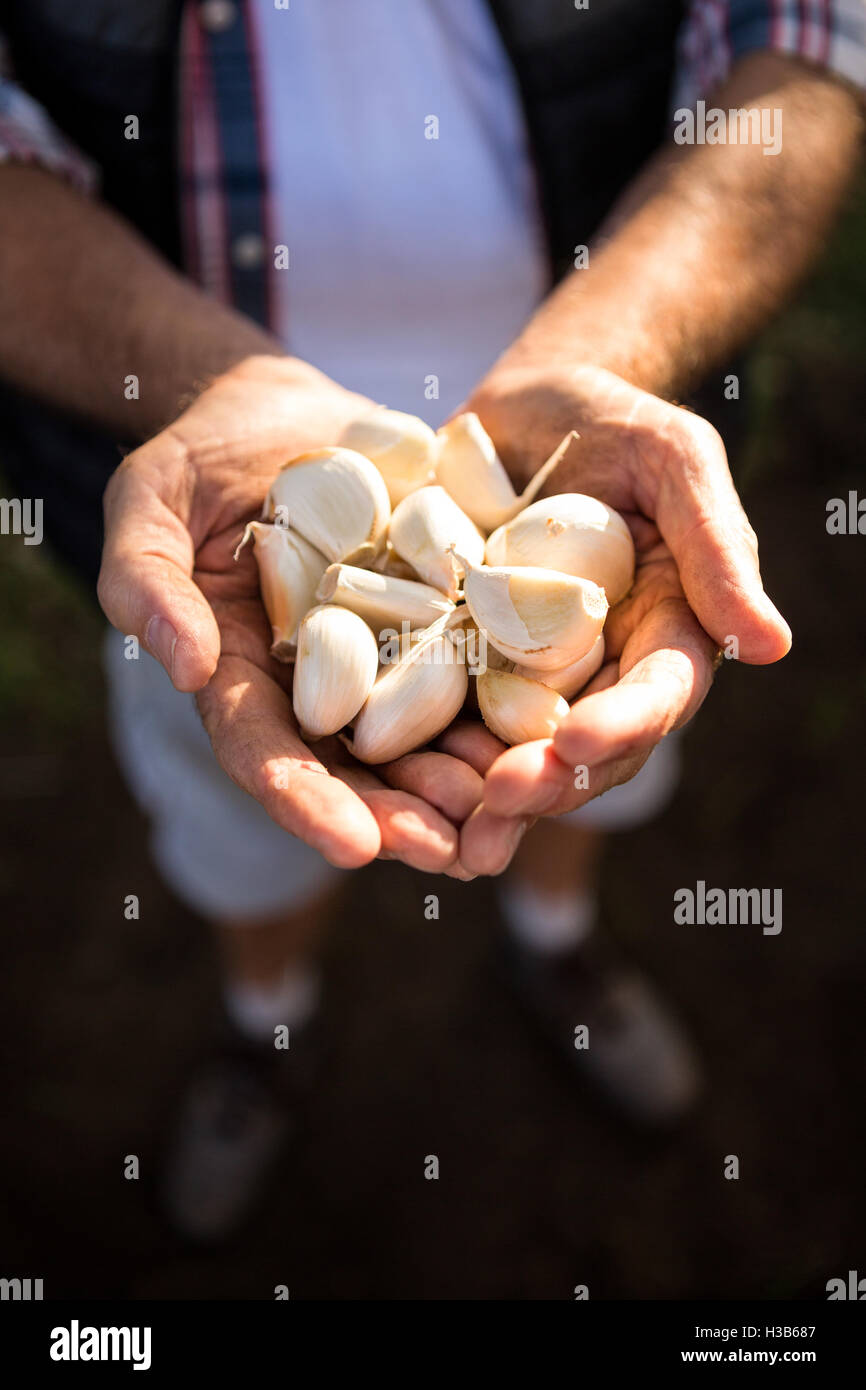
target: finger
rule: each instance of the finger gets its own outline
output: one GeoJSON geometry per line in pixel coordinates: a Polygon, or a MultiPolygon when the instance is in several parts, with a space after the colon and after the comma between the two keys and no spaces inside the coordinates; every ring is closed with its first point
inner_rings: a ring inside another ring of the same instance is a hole
{"type": "Polygon", "coordinates": [[[550,739],[528,742],[505,750],[492,766],[485,780],[483,807],[492,815],[500,817],[518,817],[524,814],[543,815],[558,801],[567,785],[574,782],[574,773],[555,754],[550,739]]]}
{"type": "Polygon", "coordinates": [[[623,677],[615,684],[577,700],[550,740],[534,741],[506,751],[491,768],[485,780],[484,806],[497,815],[558,814],[564,793],[588,788],[590,798],[607,788],[596,780],[596,769],[614,762],[635,759],[635,771],[662,736],[691,717],[707,694],[713,676],[713,648],[683,600],[670,599],[653,608],[626,644],[622,657],[623,677]]]}
{"type": "Polygon", "coordinates": [[[221,658],[214,676],[198,697],[199,711],[219,762],[237,784],[262,804],[269,816],[283,828],[320,852],[330,863],[343,868],[359,867],[373,860],[381,849],[381,836],[375,815],[350,788],[330,774],[302,741],[295,728],[289,697],[267,674],[250,662],[235,656],[221,658]]]}
{"type": "Polygon", "coordinates": [[[720,647],[727,645],[731,636],[737,639],[740,660],[756,664],[772,663],[784,656],[791,647],[791,630],[763,589],[759,567],[757,541],[735,490],[720,435],[705,421],[691,415],[679,429],[672,459],[667,456],[660,475],[657,505],[658,528],[676,559],[686,597],[703,626],[720,647]]]}
{"type": "Polygon", "coordinates": [[[461,721],[451,725],[437,741],[437,748],[467,764],[483,777],[489,768],[506,746],[479,722],[461,721]]]}
{"type": "Polygon", "coordinates": [[[500,817],[481,805],[472,814],[460,831],[460,863],[467,872],[474,876],[478,875],[495,876],[501,874],[507,867],[523,835],[531,822],[531,817],[500,817]]]}
{"type": "Polygon", "coordinates": [[[445,876],[454,878],[459,881],[468,882],[473,881],[478,875],[465,867],[459,859],[443,871],[445,876]]]}
{"type": "Polygon", "coordinates": [[[649,758],[655,745],[647,746],[630,756],[605,762],[589,769],[579,777],[556,756],[550,743],[546,741],[518,746],[508,751],[496,768],[496,793],[491,799],[494,805],[532,805],[535,816],[555,817],[577,809],[635,775],[649,758]],[[526,790],[529,784],[534,789],[531,793],[526,790]]]}
{"type": "Polygon", "coordinates": [[[667,599],[650,611],[626,643],[621,660],[622,677],[615,685],[578,700],[553,734],[553,747],[557,756],[573,770],[628,756],[651,747],[672,729],[687,721],[697,711],[712,683],[714,648],[683,599],[667,599]]]}
{"type": "Polygon", "coordinates": [[[99,601],[110,622],[123,633],[133,635],[161,662],[178,690],[197,691],[212,677],[220,652],[219,630],[210,606],[191,578],[194,561],[194,544],[184,524],[136,468],[132,455],[113,477],[105,494],[105,539],[97,590],[99,601]]]}
{"type": "Polygon", "coordinates": [[[380,776],[392,787],[411,793],[435,807],[455,825],[461,825],[481,801],[484,783],[478,772],[459,758],[436,752],[424,751],[410,754],[378,769],[380,776]]]}
{"type": "Polygon", "coordinates": [[[375,818],[381,838],[380,858],[396,859],[424,872],[440,873],[456,862],[458,851],[458,832],[455,826],[429,804],[406,792],[385,787],[366,769],[348,765],[336,765],[333,774],[355,791],[375,818]]]}

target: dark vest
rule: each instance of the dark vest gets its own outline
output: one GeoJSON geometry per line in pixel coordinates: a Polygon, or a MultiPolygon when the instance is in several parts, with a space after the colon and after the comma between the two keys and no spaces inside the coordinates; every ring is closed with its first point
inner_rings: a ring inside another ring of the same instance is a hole
{"type": "MultiPolygon", "coordinates": [[[[676,34],[683,16],[684,0],[591,0],[587,9],[576,9],[571,0],[488,0],[515,71],[532,144],[554,278],[572,266],[575,245],[587,243],[616,198],[662,141],[673,75],[676,34]]],[[[176,0],[0,0],[0,28],[7,36],[17,79],[102,171],[102,194],[175,264],[179,259],[176,135],[176,62],[180,8],[176,0]],[[139,116],[140,139],[124,139],[124,118],[132,112],[139,116]]],[[[92,581],[96,576],[101,538],[101,492],[120,455],[117,443],[3,387],[0,395],[2,464],[20,495],[45,498],[46,529],[56,548],[92,581]]]]}

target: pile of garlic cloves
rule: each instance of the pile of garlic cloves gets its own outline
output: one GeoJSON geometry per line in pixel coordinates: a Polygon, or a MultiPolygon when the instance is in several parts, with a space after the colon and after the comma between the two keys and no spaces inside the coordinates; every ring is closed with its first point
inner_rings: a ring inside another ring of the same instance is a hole
{"type": "Polygon", "coordinates": [[[551,736],[573,698],[601,667],[604,657],[603,627],[609,608],[626,596],[634,577],[634,545],[621,515],[590,496],[567,492],[534,500],[578,438],[569,434],[519,497],[476,414],[459,415],[436,433],[418,418],[381,407],[349,425],[336,445],[303,454],[284,465],[268,492],[261,520],[249,523],[235,557],[251,541],[258,566],[262,598],[273,630],[272,657],[294,663],[293,705],[302,733],[310,741],[338,733],[356,757],[369,765],[389,761],[428,743],[448,726],[467,702],[471,675],[482,719],[508,745],[551,736]]]}

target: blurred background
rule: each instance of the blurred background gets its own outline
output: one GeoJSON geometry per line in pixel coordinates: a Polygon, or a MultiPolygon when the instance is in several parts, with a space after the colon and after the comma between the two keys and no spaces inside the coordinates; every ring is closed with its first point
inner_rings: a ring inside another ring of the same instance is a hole
{"type": "Polygon", "coordinates": [[[46,1297],[272,1298],[275,1284],[287,1284],[294,1299],[569,1299],[585,1283],[591,1298],[824,1297],[826,1280],[866,1266],[866,1052],[863,813],[865,762],[864,538],[826,534],[826,501],[866,487],[866,185],[862,180],[809,288],[750,352],[742,401],[724,402],[722,374],[707,386],[724,423],[748,417],[748,437],[731,462],[759,539],[766,586],[794,629],[793,653],[767,670],[724,663],[711,696],[685,737],[686,774],[671,808],[647,829],[612,838],[604,873],[604,903],[613,931],[691,1025],[710,1078],[699,1111],[670,1137],[644,1140],[618,1126],[581,1092],[520,1016],[494,965],[491,885],[433,880],[384,862],[363,872],[331,941],[326,968],[330,1063],[303,1143],[288,1156],[272,1197],[233,1243],[205,1253],[183,1245],[158,1218],[151,1182],[164,1118],[218,1016],[217,974],[209,933],[163,889],[148,860],[146,827],[124,789],[107,747],[100,663],[101,619],[92,596],[76,587],[46,549],[0,538],[0,894],[0,1042],[3,1059],[0,1274],[44,1278],[46,1297]],[[751,926],[676,926],[672,893],[702,877],[709,885],[782,887],[785,925],[775,938],[751,926]],[[440,894],[440,920],[424,919],[424,894],[440,894]],[[425,1154],[439,1156],[440,1181],[423,1180],[425,1154]],[[723,1179],[725,1155],[739,1155],[740,1181],[723,1179]],[[141,1159],[140,1181],[123,1178],[127,1154],[141,1159]],[[139,895],[140,921],[124,919],[124,898],[139,895]]]}

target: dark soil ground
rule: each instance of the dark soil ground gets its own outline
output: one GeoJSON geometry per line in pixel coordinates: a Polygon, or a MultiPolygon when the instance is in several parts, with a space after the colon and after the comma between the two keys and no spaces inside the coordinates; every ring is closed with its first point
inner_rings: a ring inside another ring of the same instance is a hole
{"type": "Polygon", "coordinates": [[[148,860],[145,825],[127,797],[106,746],[98,660],[99,620],[41,552],[4,538],[0,676],[2,800],[0,1035],[6,1078],[3,1097],[1,1275],[43,1277],[46,1297],[270,1298],[281,1283],[298,1299],[567,1299],[584,1282],[593,1298],[822,1297],[827,1279],[866,1267],[864,1091],[866,1079],[863,804],[866,673],[862,603],[866,538],[827,536],[826,501],[863,485],[866,279],[862,257],[866,202],[861,196],[808,295],[762,342],[749,364],[751,437],[739,469],[740,487],[760,537],[767,586],[793,625],[796,646],[783,665],[763,671],[725,663],[710,699],[688,735],[686,776],[673,806],[650,828],[612,841],[605,872],[605,906],[620,940],[684,1014],[701,1046],[710,1079],[703,1106],[675,1137],[648,1142],[615,1127],[565,1076],[517,1012],[496,970],[490,884],[433,882],[384,863],[362,874],[329,946],[327,1027],[333,1055],[302,1141],[286,1161],[272,1196],[240,1239],[210,1254],[185,1247],[159,1223],[150,1184],[164,1115],[217,1018],[216,972],[207,931],[162,888],[148,860]],[[672,921],[672,893],[702,877],[709,885],[782,888],[785,926],[775,938],[754,927],[682,927],[672,921]],[[440,920],[424,920],[424,894],[441,893],[440,920]],[[123,1180],[126,1154],[141,1157],[141,1181],[123,1180]],[[141,920],[124,920],[126,894],[140,895],[141,920]],[[440,1181],[423,1179],[425,1155],[439,1156],[440,1181]],[[728,1154],[739,1155],[739,1181],[722,1176],[728,1154]]]}

